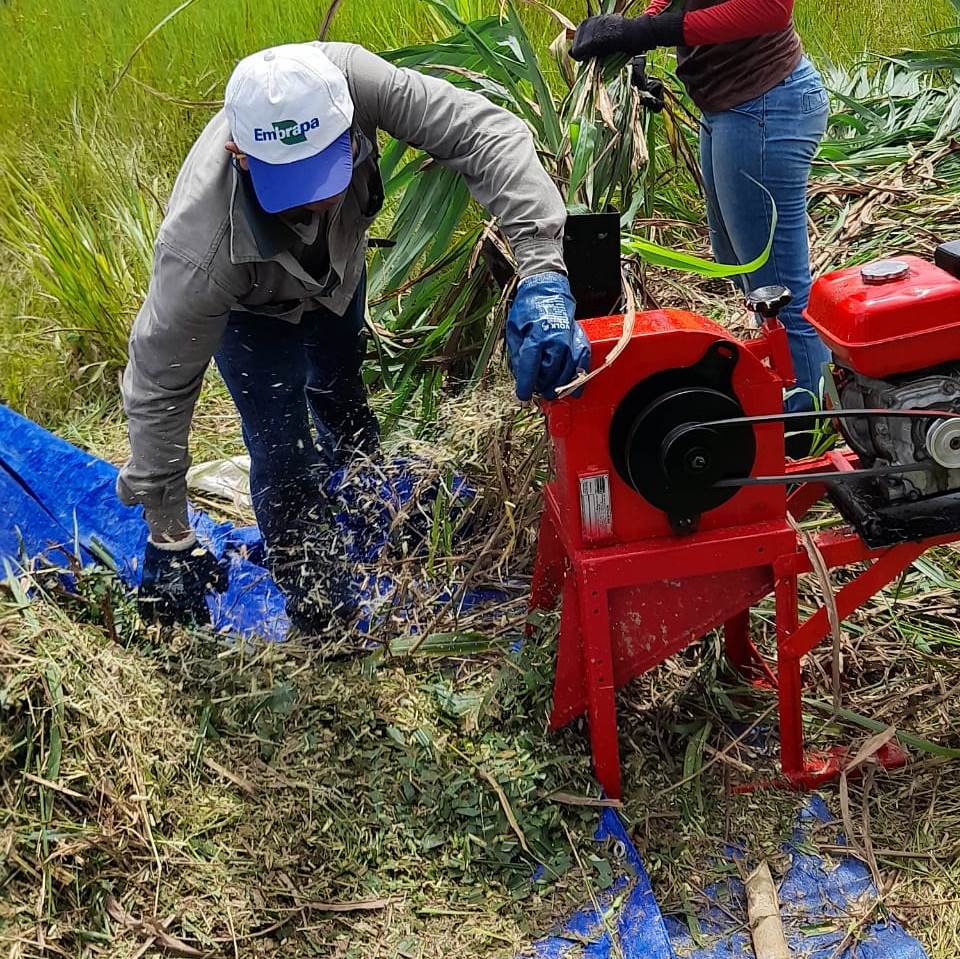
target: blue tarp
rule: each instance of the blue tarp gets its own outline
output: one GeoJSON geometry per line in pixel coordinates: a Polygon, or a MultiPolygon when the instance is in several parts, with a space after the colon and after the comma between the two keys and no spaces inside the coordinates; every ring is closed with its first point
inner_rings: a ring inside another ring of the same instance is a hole
{"type": "MultiPolygon", "coordinates": [[[[811,850],[811,831],[834,820],[822,799],[813,797],[800,809],[792,840],[783,847],[791,865],[778,888],[785,930],[792,955],[812,959],[834,959],[856,919],[867,914],[867,908],[878,899],[868,867],[851,856],[829,865],[811,850]]],[[[675,953],[687,959],[753,959],[749,931],[742,923],[746,916],[745,896],[742,882],[732,879],[706,891],[713,903],[697,916],[704,945],[697,947],[685,918],[669,917],[666,922],[675,953]]],[[[925,950],[894,921],[870,924],[848,942],[838,959],[926,959],[925,950]]],[[[843,835],[838,831],[831,837],[839,845],[846,845],[843,835]]],[[[731,858],[739,858],[737,850],[730,850],[731,858]]]]}
{"type": "MultiPolygon", "coordinates": [[[[54,436],[0,404],[0,562],[12,567],[42,555],[61,566],[74,556],[84,563],[109,555],[128,586],[138,581],[137,563],[147,536],[141,509],[122,507],[114,492],[117,469],[54,436]]],[[[615,811],[605,810],[596,839],[616,846],[625,874],[599,900],[600,913],[591,906],[577,913],[556,933],[532,945],[532,954],[543,959],[607,959],[620,955],[627,959],[746,959],[753,955],[747,929],[742,882],[731,880],[707,890],[708,902],[696,916],[697,936],[695,941],[688,917],[662,916],[642,861],[615,811]]],[[[795,956],[817,959],[833,958],[847,931],[846,914],[862,915],[863,904],[877,898],[867,867],[850,856],[832,867],[805,849],[811,825],[831,821],[825,805],[815,798],[801,810],[794,839],[786,848],[791,865],[780,887],[785,926],[795,956]]],[[[231,586],[223,596],[210,599],[215,627],[243,634],[254,633],[269,639],[282,639],[288,626],[281,596],[263,566],[258,531],[215,522],[203,513],[191,514],[200,538],[219,556],[228,555],[231,565],[231,586]]],[[[837,959],[925,959],[923,948],[893,921],[872,926],[837,959]]],[[[466,600],[473,603],[492,597],[477,593],[466,600]]],[[[361,549],[375,551],[378,543],[367,541],[361,549]]],[[[389,583],[381,581],[377,588],[389,591],[389,583]]],[[[369,606],[376,607],[376,597],[367,597],[369,606]]],[[[404,495],[393,488],[388,495],[404,495]]]]}
{"type": "MultiPolygon", "coordinates": [[[[626,873],[599,899],[599,912],[591,906],[573,915],[557,932],[533,945],[533,955],[540,959],[616,959],[723,959],[753,959],[743,884],[734,878],[706,889],[707,903],[698,908],[692,917],[661,915],[642,862],[615,810],[605,810],[596,839],[617,842],[626,873]],[[619,936],[619,952],[611,945],[610,929],[619,936]]],[[[792,956],[804,959],[928,959],[923,947],[894,921],[873,923],[860,931],[837,953],[852,925],[878,897],[867,866],[850,856],[830,865],[809,850],[812,828],[831,823],[832,817],[822,799],[813,796],[799,810],[794,834],[783,850],[791,863],[779,887],[783,922],[792,956]]],[[[742,854],[735,847],[729,850],[730,861],[742,861],[742,854]]],[[[839,846],[845,843],[839,831],[834,837],[839,846]]]]}
{"type": "MultiPolygon", "coordinates": [[[[61,566],[80,549],[79,557],[84,563],[96,556],[109,555],[123,581],[133,587],[139,580],[138,564],[148,535],[141,508],[123,507],[115,493],[116,468],[60,439],[6,407],[0,405],[0,516],[4,517],[0,533],[0,556],[13,563],[42,556],[61,566]]],[[[191,518],[200,538],[220,557],[228,554],[231,566],[230,588],[221,596],[209,598],[215,627],[244,633],[253,632],[270,639],[282,639],[288,626],[281,596],[264,568],[246,556],[258,557],[259,538],[255,530],[235,528],[231,524],[215,522],[204,514],[193,512],[191,518]]]]}
{"type": "MultiPolygon", "coordinates": [[[[33,559],[42,555],[58,565],[66,565],[72,555],[86,563],[96,557],[109,556],[122,579],[131,587],[139,582],[138,564],[148,533],[141,508],[124,507],[115,496],[116,468],[57,437],[6,407],[0,404],[0,558],[16,564],[23,556],[33,559]]],[[[283,640],[289,626],[281,594],[264,567],[261,542],[257,528],[217,522],[202,512],[191,510],[191,521],[201,541],[219,558],[226,556],[230,564],[230,584],[225,594],[208,596],[214,628],[240,635],[256,635],[267,640],[283,640]]],[[[386,544],[391,510],[371,510],[365,499],[362,531],[346,509],[337,515],[345,543],[359,562],[373,563],[386,544]]],[[[397,509],[411,497],[416,482],[408,460],[395,462],[388,478],[367,479],[364,494],[370,500],[389,498],[397,509]]],[[[391,610],[392,581],[383,576],[362,581],[360,631],[367,631],[381,610],[391,610]]],[[[496,591],[472,590],[460,598],[460,611],[504,597],[496,591]]],[[[453,502],[468,500],[474,493],[462,479],[453,480],[453,502]]],[[[347,495],[340,487],[342,472],[330,478],[331,490],[347,495]]],[[[356,495],[353,480],[348,493],[356,495]]]]}
{"type": "Polygon", "coordinates": [[[532,953],[538,959],[561,959],[571,955],[577,959],[662,959],[673,959],[673,953],[664,919],[655,898],[646,870],[617,813],[611,809],[605,809],[596,835],[597,841],[610,843],[617,849],[626,871],[598,900],[599,911],[592,907],[577,912],[552,935],[533,944],[532,953]],[[611,932],[616,937],[616,947],[613,942],[611,932]]]}

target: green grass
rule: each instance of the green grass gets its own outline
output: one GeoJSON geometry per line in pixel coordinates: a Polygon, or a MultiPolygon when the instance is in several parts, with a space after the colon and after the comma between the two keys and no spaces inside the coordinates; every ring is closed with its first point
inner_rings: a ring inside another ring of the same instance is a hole
{"type": "MultiPolygon", "coordinates": [[[[177,5],[171,0],[141,0],[118,15],[116,4],[103,0],[14,0],[0,7],[0,58],[12,67],[0,75],[0,96],[5,108],[0,143],[57,152],[65,145],[62,125],[78,104],[81,117],[96,106],[110,135],[126,140],[143,137],[157,162],[172,167],[205,115],[158,101],[126,80],[114,94],[109,93],[116,72],[148,30],[177,5]]],[[[273,0],[244,0],[228,3],[196,0],[147,45],[134,64],[132,75],[153,87],[180,97],[206,99],[218,97],[233,62],[243,54],[271,44],[315,37],[324,5],[273,0]]],[[[888,53],[905,45],[922,45],[929,34],[954,22],[948,0],[879,0],[842,4],[812,0],[799,0],[797,19],[803,36],[815,55],[847,61],[866,49],[888,53]]],[[[386,4],[345,0],[334,21],[333,38],[359,41],[380,49],[423,39],[436,23],[422,0],[399,0],[386,4]]],[[[535,34],[545,43],[558,32],[550,18],[535,8],[528,10],[535,34]]],[[[559,0],[557,6],[574,21],[580,18],[584,3],[559,0]]],[[[495,11],[497,3],[460,0],[465,12],[495,11]]]]}
{"type": "MultiPolygon", "coordinates": [[[[143,144],[142,159],[151,169],[171,175],[210,110],[193,109],[157,98],[136,84],[137,80],[171,96],[192,100],[218,99],[233,63],[242,55],[271,44],[314,38],[326,4],[291,3],[286,0],[241,0],[229,3],[195,0],[147,43],[132,65],[129,78],[112,90],[117,72],[149,30],[176,7],[174,0],[145,0],[124,6],[122,15],[111,0],[14,0],[0,5],[0,59],[11,67],[0,73],[0,97],[5,117],[0,129],[0,149],[36,177],[43,177],[50,157],[71,152],[76,122],[124,145],[143,144]]],[[[957,22],[949,0],[885,0],[840,4],[818,0],[799,0],[796,20],[810,50],[819,58],[849,63],[863,51],[892,52],[902,47],[927,44],[930,34],[957,22]]],[[[332,38],[359,41],[377,50],[424,39],[438,30],[438,22],[424,0],[396,0],[390,3],[344,0],[333,22],[332,38]]],[[[536,5],[524,9],[533,34],[545,47],[558,31],[556,23],[536,5]]],[[[496,0],[458,0],[462,13],[470,15],[497,10],[496,0]]],[[[574,21],[582,18],[583,0],[558,0],[557,7],[574,21]]]]}
{"type": "MultiPolygon", "coordinates": [[[[103,289],[101,326],[111,331],[106,355],[114,357],[123,350],[123,332],[146,284],[141,237],[129,234],[131,225],[155,219],[188,146],[212,113],[210,107],[193,107],[177,101],[217,101],[233,64],[242,55],[270,44],[313,38],[327,5],[271,0],[194,0],[144,45],[121,84],[114,81],[139,42],[178,5],[176,0],[142,0],[119,11],[107,0],[10,0],[0,4],[0,56],[13,67],[0,73],[0,98],[4,111],[0,137],[0,398],[56,427],[83,396],[90,381],[112,383],[113,367],[98,368],[97,343],[78,342],[78,337],[96,338],[98,302],[70,296],[68,289],[84,276],[112,280],[116,290],[103,289]],[[36,264],[45,260],[55,265],[72,264],[77,274],[52,283],[36,276],[36,264]],[[30,195],[46,200],[63,215],[30,217],[37,206],[30,195]],[[22,248],[43,236],[40,251],[22,248]],[[29,191],[15,188],[19,178],[30,182],[29,191]],[[86,249],[69,250],[70,242],[86,243],[86,249]]],[[[822,62],[852,63],[864,49],[886,52],[927,43],[931,34],[957,21],[950,0],[872,0],[869,6],[798,0],[797,20],[810,51],[822,62]]],[[[344,0],[333,22],[332,38],[357,40],[374,49],[393,48],[447,32],[425,0],[397,0],[388,4],[344,0]]],[[[527,4],[522,9],[533,38],[544,52],[559,28],[541,6],[527,4]]],[[[497,0],[456,0],[460,13],[468,18],[498,10],[497,0]]],[[[557,0],[557,7],[574,21],[581,18],[586,0],[557,0]]]]}
{"type": "Polygon", "coordinates": [[[835,0],[798,0],[796,17],[798,28],[809,50],[819,59],[825,58],[838,62],[848,62],[864,51],[890,53],[904,47],[929,46],[931,34],[957,24],[955,12],[947,0],[904,0],[894,3],[884,0],[856,0],[852,3],[835,0]]]}

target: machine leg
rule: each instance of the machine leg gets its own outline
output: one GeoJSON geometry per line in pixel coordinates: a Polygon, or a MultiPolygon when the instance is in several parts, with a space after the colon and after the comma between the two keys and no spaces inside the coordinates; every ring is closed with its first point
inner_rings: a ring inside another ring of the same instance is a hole
{"type": "Polygon", "coordinates": [[[784,774],[791,781],[802,777],[804,772],[804,748],[802,718],[801,666],[800,658],[788,652],[787,647],[789,641],[798,628],[797,576],[778,577],[775,587],[778,658],[779,710],[781,749],[781,763],[784,774]]]}
{"type": "Polygon", "coordinates": [[[583,643],[583,631],[581,626],[580,607],[576,580],[572,572],[565,577],[562,588],[562,604],[554,681],[553,707],[550,719],[550,729],[557,729],[565,725],[584,712],[587,706],[583,643]]]}
{"type": "MultiPolygon", "coordinates": [[[[535,566],[531,589],[530,611],[552,609],[559,596],[564,573],[565,557],[563,547],[552,512],[548,506],[542,513],[535,566]]],[[[532,628],[528,623],[526,631],[531,636],[532,628]]]]}
{"type": "Polygon", "coordinates": [[[749,624],[749,609],[739,613],[725,624],[724,631],[726,655],[731,665],[740,673],[747,672],[752,659],[749,624]]]}
{"type": "Polygon", "coordinates": [[[607,797],[619,799],[622,794],[612,650],[607,591],[587,577],[579,586],[580,617],[583,637],[584,672],[587,686],[587,701],[593,760],[596,775],[607,797]]]}
{"type": "Polygon", "coordinates": [[[724,623],[723,632],[724,645],[727,651],[727,658],[735,670],[742,675],[746,675],[753,671],[749,667],[757,665],[756,652],[750,638],[750,610],[746,609],[724,623]]]}
{"type": "Polygon", "coordinates": [[[750,637],[750,610],[747,609],[726,622],[724,628],[725,650],[729,662],[738,673],[747,678],[753,677],[756,685],[766,688],[776,689],[778,684],[777,678],[757,649],[750,637]]]}

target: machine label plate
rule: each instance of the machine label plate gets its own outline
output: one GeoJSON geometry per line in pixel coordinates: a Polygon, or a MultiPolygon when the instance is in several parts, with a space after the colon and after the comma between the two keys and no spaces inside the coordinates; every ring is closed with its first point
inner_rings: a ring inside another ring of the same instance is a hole
{"type": "Polygon", "coordinates": [[[609,539],[613,533],[609,472],[579,476],[582,535],[585,542],[596,542],[609,539]]]}

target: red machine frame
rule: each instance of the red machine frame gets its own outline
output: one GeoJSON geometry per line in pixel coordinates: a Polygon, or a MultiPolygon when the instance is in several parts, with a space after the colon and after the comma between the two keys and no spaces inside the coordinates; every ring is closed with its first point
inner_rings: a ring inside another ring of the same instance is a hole
{"type": "MultiPolygon", "coordinates": [[[[560,475],[546,487],[530,610],[547,610],[562,600],[551,728],[559,728],[585,712],[588,718],[595,772],[608,798],[622,796],[615,691],[700,638],[717,625],[724,625],[726,653],[731,663],[746,676],[761,677],[778,692],[782,777],[778,784],[797,789],[812,789],[839,776],[849,758],[846,746],[811,754],[804,747],[801,683],[802,659],[830,634],[829,614],[823,606],[801,623],[798,606],[798,577],[811,571],[810,555],[792,522],[802,519],[827,491],[823,482],[800,483],[784,501],[784,486],[771,493],[769,519],[756,523],[708,524],[692,535],[593,543],[584,541],[581,522],[571,523],[570,476],[560,475]],[[750,637],[749,610],[772,592],[775,597],[777,652],[776,672],[761,657],[750,637]],[[646,629],[630,639],[617,638],[614,626],[639,608],[647,618],[646,629]],[[649,623],[659,618],[680,625],[650,639],[649,623]],[[638,646],[636,636],[647,636],[638,646]]],[[[868,567],[835,593],[836,607],[841,621],[873,597],[931,547],[960,540],[960,534],[882,549],[869,549],[855,532],[843,526],[812,537],[828,569],[868,562],[868,567]]],[[[766,362],[768,373],[783,369],[785,337],[776,322],[768,324],[761,339],[742,346],[766,362]]],[[[787,465],[787,473],[851,471],[858,465],[855,455],[835,452],[821,458],[787,465]]],[[[907,755],[893,742],[878,757],[888,768],[905,764],[907,755]]],[[[570,432],[550,426],[555,439],[570,432]]],[[[649,328],[664,324],[662,313],[649,328]]],[[[570,413],[547,413],[562,419],[570,413]]]]}

